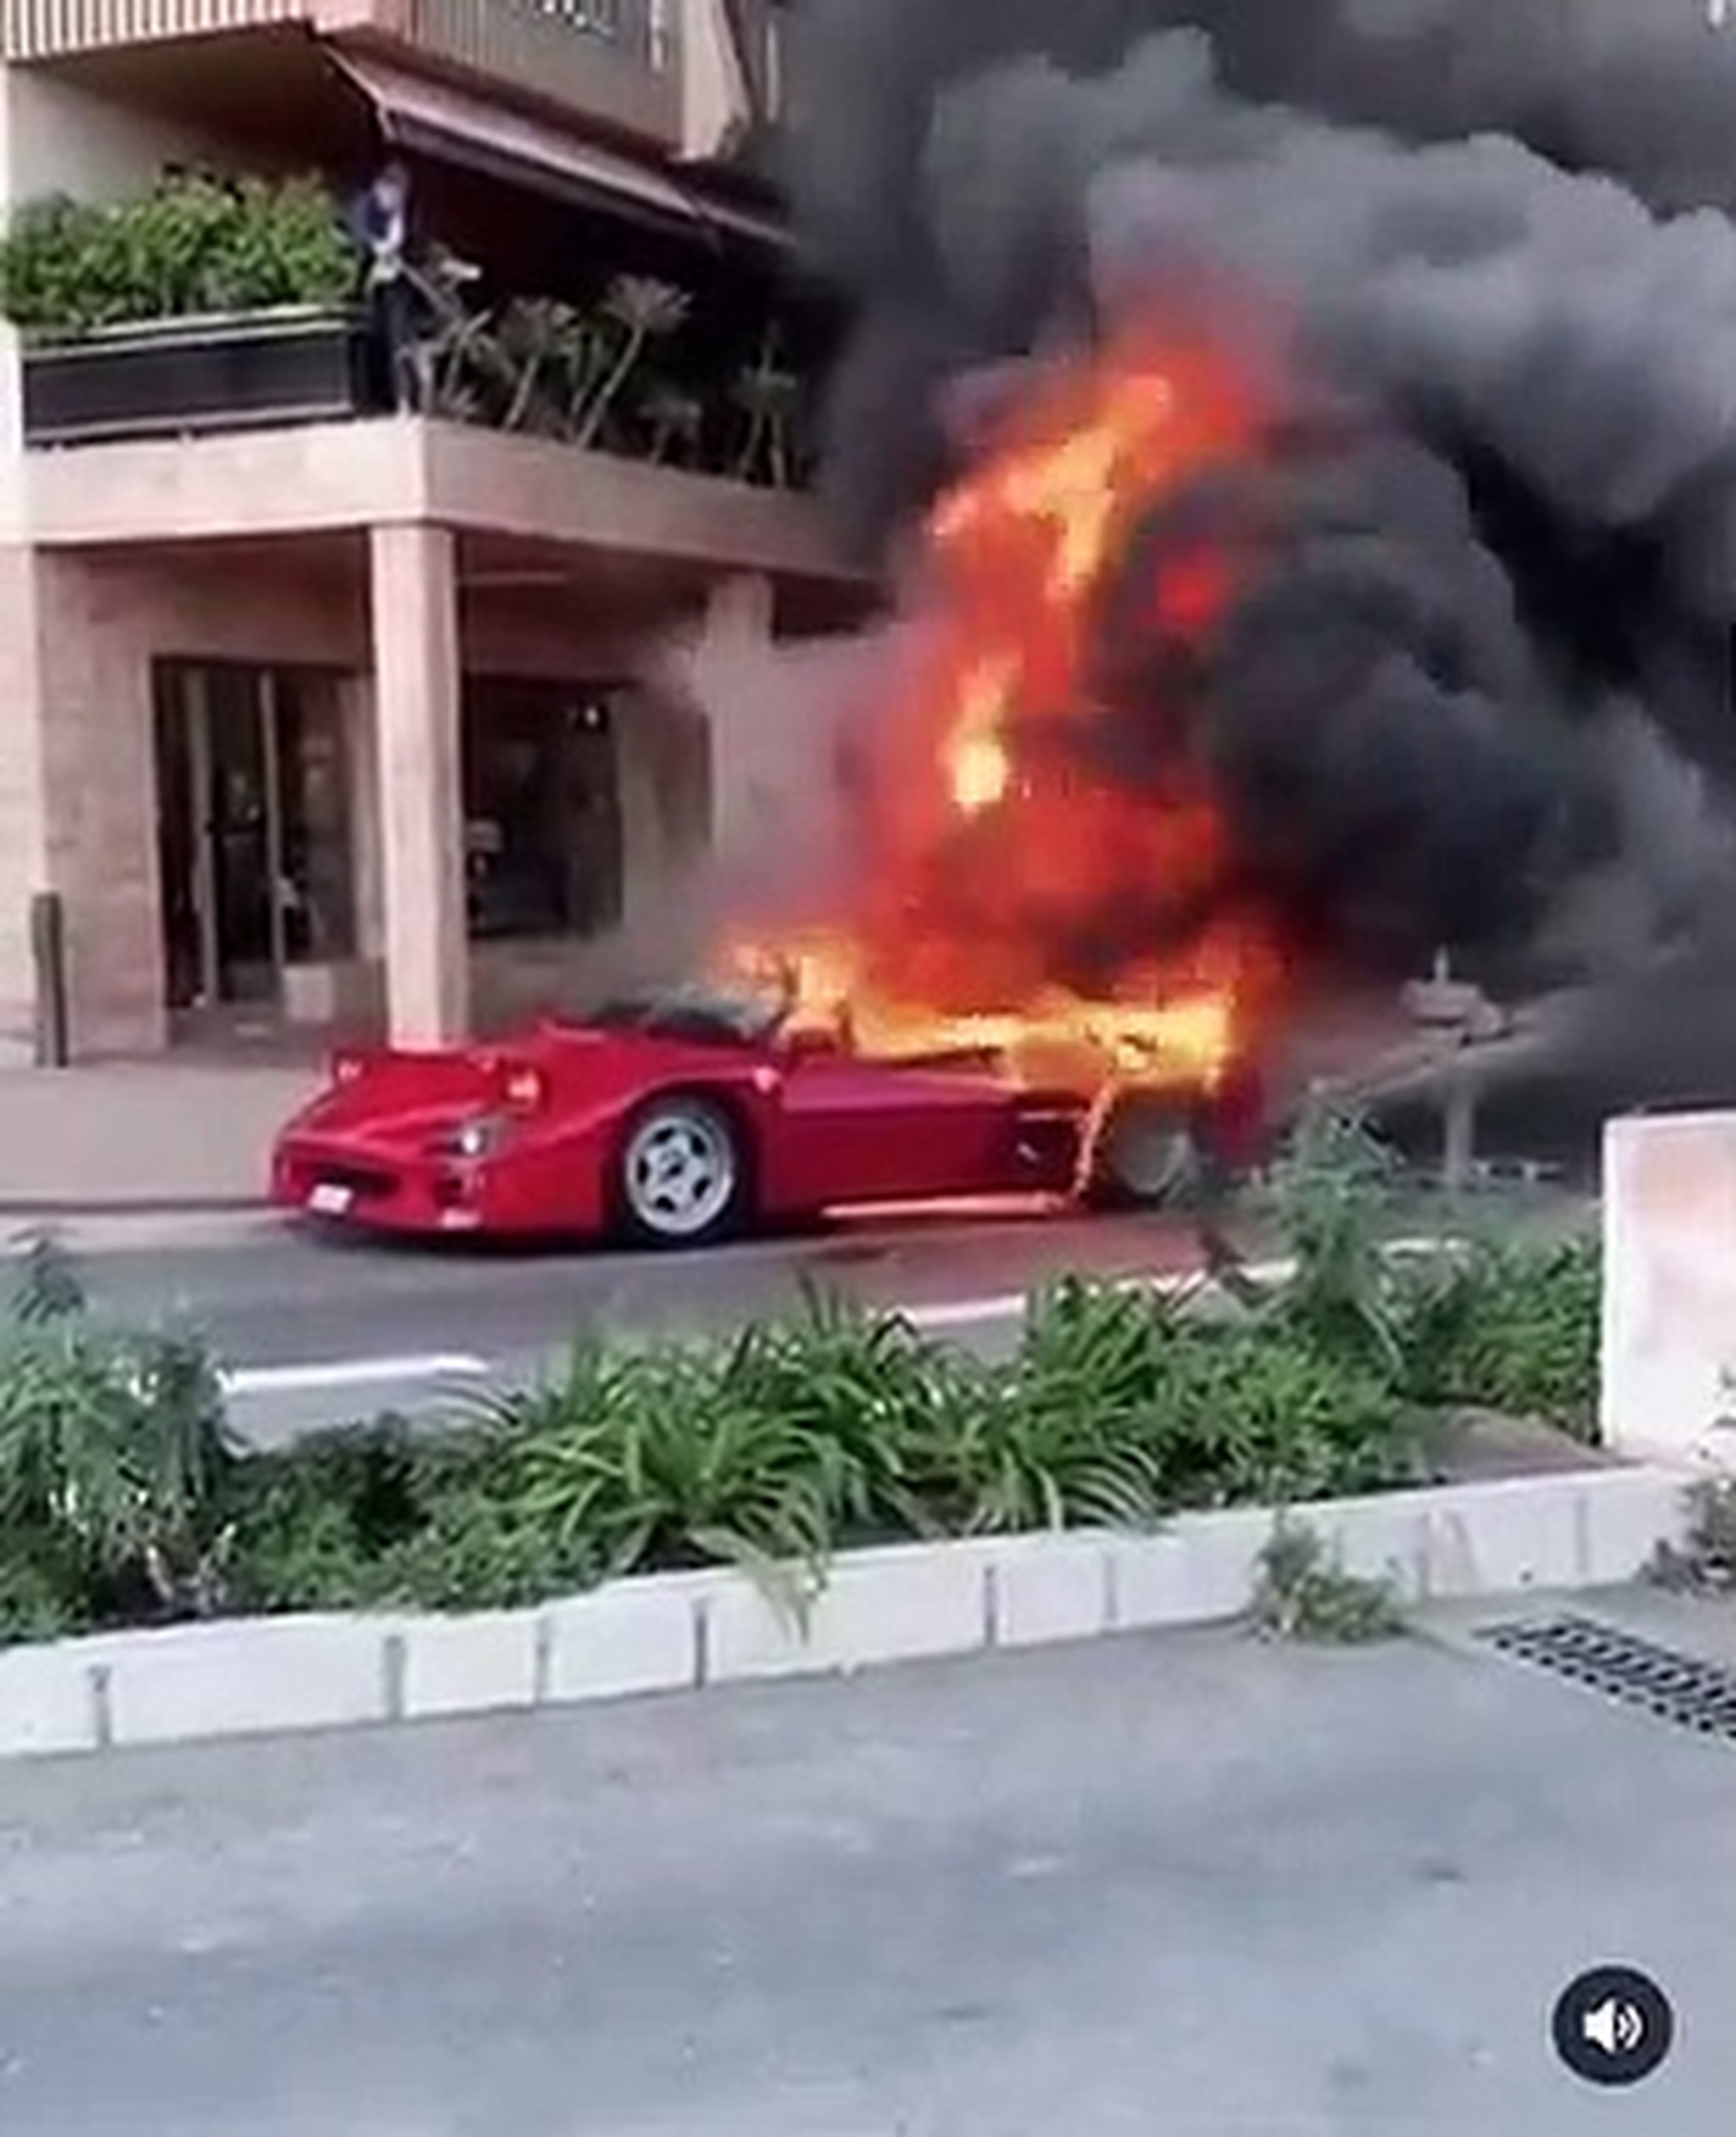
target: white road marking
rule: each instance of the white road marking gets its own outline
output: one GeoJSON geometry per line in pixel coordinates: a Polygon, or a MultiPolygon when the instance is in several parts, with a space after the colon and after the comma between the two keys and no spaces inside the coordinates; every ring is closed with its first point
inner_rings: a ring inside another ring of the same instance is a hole
{"type": "MultiPolygon", "coordinates": [[[[394,1386],[442,1380],[489,1380],[500,1370],[484,1357],[465,1352],[348,1359],[293,1365],[241,1368],[223,1374],[223,1386],[229,1397],[241,1399],[309,1394],[368,1386],[394,1386]]],[[[1028,1290],[927,1304],[901,1305],[894,1302],[878,1310],[899,1314],[919,1331],[938,1331],[1023,1320],[1035,1283],[1028,1290]]],[[[1126,1274],[1109,1280],[1115,1288],[1169,1295],[1204,1282],[1204,1271],[1197,1269],[1126,1274]]],[[[1281,1282],[1294,1274],[1295,1263],[1286,1259],[1245,1263],[1244,1274],[1258,1283],[1281,1282]]],[[[1454,1242],[1426,1238],[1396,1240],[1387,1249],[1396,1257],[1437,1253],[1454,1242]]]]}
{"type": "MultiPolygon", "coordinates": [[[[902,1317],[918,1329],[936,1330],[1022,1319],[1028,1310],[1030,1293],[1019,1292],[902,1309],[902,1317]]],[[[1164,1297],[1206,1281],[1204,1271],[1196,1269],[1161,1273],[1133,1273],[1108,1279],[1109,1288],[1123,1290],[1148,1290],[1164,1297]]],[[[1284,1262],[1246,1264],[1245,1273],[1256,1282],[1277,1281],[1291,1273],[1293,1265],[1284,1262]]]]}
{"type": "MultiPolygon", "coordinates": [[[[1029,1292],[1021,1292],[922,1306],[888,1307],[920,1330],[936,1331],[1022,1320],[1028,1310],[1029,1292]]],[[[1204,1271],[1197,1268],[1176,1272],[1132,1273],[1109,1279],[1111,1288],[1149,1291],[1166,1297],[1207,1281],[1204,1271]]],[[[1242,1263],[1242,1273],[1257,1283],[1286,1282],[1296,1273],[1294,1260],[1286,1258],[1242,1263]]],[[[1456,1243],[1450,1240],[1423,1238],[1394,1240],[1386,1250],[1393,1257],[1408,1258],[1438,1252],[1456,1243]]]]}
{"type": "Polygon", "coordinates": [[[223,1375],[224,1387],[231,1396],[254,1396],[327,1390],[352,1386],[393,1385],[424,1380],[487,1377],[492,1370],[487,1361],[470,1354],[438,1354],[425,1356],[357,1359],[319,1364],[240,1369],[223,1375]]]}

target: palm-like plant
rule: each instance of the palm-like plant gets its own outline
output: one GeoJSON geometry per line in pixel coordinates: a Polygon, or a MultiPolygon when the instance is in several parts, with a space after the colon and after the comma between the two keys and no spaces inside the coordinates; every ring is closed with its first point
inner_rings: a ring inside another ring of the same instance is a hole
{"type": "Polygon", "coordinates": [[[770,484],[777,488],[789,488],[794,474],[793,431],[800,408],[800,382],[779,363],[776,330],[769,331],[756,360],[740,373],[732,390],[732,397],[747,418],[733,473],[742,480],[754,481],[763,463],[770,484]]]}
{"type": "Polygon", "coordinates": [[[409,374],[413,406],[418,411],[461,421],[474,419],[482,406],[476,374],[489,367],[493,345],[489,313],[474,308],[469,293],[481,275],[479,267],[443,250],[435,251],[424,265],[410,270],[411,284],[421,301],[426,314],[421,331],[398,358],[409,374]]]}
{"type": "Polygon", "coordinates": [[[502,418],[503,428],[515,430],[529,426],[563,432],[571,427],[571,411],[581,406],[595,386],[598,371],[600,337],[581,311],[562,301],[545,299],[521,300],[509,306],[503,317],[498,338],[503,362],[512,377],[512,387],[502,418]]]}
{"type": "Polygon", "coordinates": [[[654,464],[669,459],[673,448],[679,445],[690,461],[698,457],[703,432],[704,412],[701,400],[667,381],[660,381],[649,387],[642,401],[643,413],[650,431],[649,456],[654,464]]]}
{"type": "Polygon", "coordinates": [[[602,317],[612,327],[615,345],[611,360],[585,403],[574,426],[574,443],[589,448],[599,440],[620,395],[649,344],[666,338],[684,324],[691,309],[691,297],[678,289],[654,277],[626,275],[615,278],[599,307],[602,317]]]}

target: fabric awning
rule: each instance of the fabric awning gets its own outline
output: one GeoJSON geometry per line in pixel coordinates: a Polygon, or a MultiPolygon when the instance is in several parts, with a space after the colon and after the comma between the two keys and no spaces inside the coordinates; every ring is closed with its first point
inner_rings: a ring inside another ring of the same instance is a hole
{"type": "Polygon", "coordinates": [[[586,206],[647,216],[664,226],[694,234],[723,231],[784,250],[790,242],[785,228],[772,218],[696,193],[655,169],[541,120],[332,45],[331,56],[373,105],[387,140],[408,152],[454,163],[586,206]]]}

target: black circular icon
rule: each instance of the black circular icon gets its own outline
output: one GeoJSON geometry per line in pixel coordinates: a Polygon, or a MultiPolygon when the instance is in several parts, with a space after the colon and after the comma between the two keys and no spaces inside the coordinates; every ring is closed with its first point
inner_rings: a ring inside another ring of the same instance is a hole
{"type": "Polygon", "coordinates": [[[1670,2053],[1675,2033],[1675,2015],[1667,1997],[1653,1980],[1632,1968],[1609,1964],[1583,1973],[1564,1989],[1554,2008],[1551,2029],[1557,2052],[1570,2070],[1587,2082],[1617,2088],[1639,2083],[1657,2070],[1670,2053]]]}

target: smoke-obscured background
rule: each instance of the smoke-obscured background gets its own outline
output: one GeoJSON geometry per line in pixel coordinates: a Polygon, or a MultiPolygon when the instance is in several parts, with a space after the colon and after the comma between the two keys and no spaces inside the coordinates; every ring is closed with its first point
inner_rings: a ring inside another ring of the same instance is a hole
{"type": "Polygon", "coordinates": [[[980,372],[1084,342],[1130,309],[1230,319],[1252,301],[1272,318],[1299,419],[1238,510],[1259,534],[1244,596],[1215,654],[1210,713],[1214,762],[1252,851],[1276,851],[1350,956],[1389,962],[1449,939],[1512,986],[1578,970],[1631,976],[1686,942],[1736,997],[1736,881],[1722,783],[1736,776],[1729,658],[1736,608],[1736,32],[1720,36],[1698,0],[805,0],[792,22],[788,177],[807,249],[849,303],[853,324],[828,415],[825,489],[838,522],[865,560],[885,559],[962,450],[956,412],[980,372]]]}

